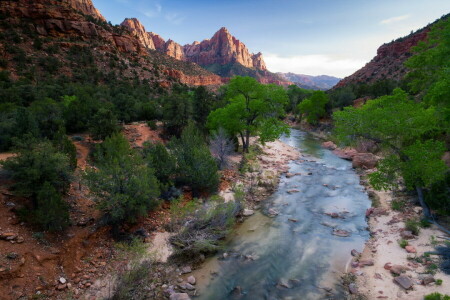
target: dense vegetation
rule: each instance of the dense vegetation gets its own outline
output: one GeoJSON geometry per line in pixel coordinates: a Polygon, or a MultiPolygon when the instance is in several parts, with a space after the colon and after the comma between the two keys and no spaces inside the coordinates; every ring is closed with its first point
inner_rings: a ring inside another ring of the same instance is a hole
{"type": "Polygon", "coordinates": [[[360,109],[348,107],[333,114],[336,127],[336,135],[339,140],[346,144],[354,143],[361,140],[370,140],[377,143],[385,151],[384,158],[379,164],[377,172],[371,174],[371,183],[378,188],[387,188],[403,183],[407,188],[416,190],[427,218],[432,218],[428,205],[445,213],[450,213],[449,180],[449,171],[442,158],[448,147],[450,132],[449,114],[450,108],[450,63],[448,59],[450,55],[450,20],[447,18],[435,24],[429,34],[426,42],[422,42],[414,49],[415,54],[405,63],[411,71],[407,77],[406,91],[399,88],[393,90],[392,95],[382,96],[368,102],[360,109]]]}

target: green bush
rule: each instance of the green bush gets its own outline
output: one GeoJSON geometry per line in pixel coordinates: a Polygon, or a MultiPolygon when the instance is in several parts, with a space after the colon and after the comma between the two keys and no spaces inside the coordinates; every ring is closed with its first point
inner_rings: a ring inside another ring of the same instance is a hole
{"type": "Polygon", "coordinates": [[[93,139],[98,140],[103,140],[107,137],[113,134],[118,132],[120,128],[118,125],[118,121],[116,117],[112,111],[108,109],[104,108],[100,108],[91,120],[89,126],[89,130],[93,139]]]}
{"type": "Polygon", "coordinates": [[[405,203],[403,202],[405,201],[399,200],[395,200],[395,199],[391,201],[391,208],[396,211],[403,211],[405,203]]]}
{"type": "Polygon", "coordinates": [[[436,279],[435,283],[437,283],[435,284],[439,286],[442,285],[443,281],[442,279],[436,279]]]}
{"type": "Polygon", "coordinates": [[[443,295],[439,293],[435,292],[436,293],[429,294],[424,297],[424,300],[450,300],[450,296],[446,295],[443,295]]]}
{"type": "Polygon", "coordinates": [[[420,227],[421,223],[415,219],[408,219],[405,223],[405,229],[412,232],[414,235],[418,235],[420,232],[420,227]]]}
{"type": "Polygon", "coordinates": [[[398,241],[399,245],[401,248],[406,248],[404,247],[408,246],[408,241],[403,239],[402,239],[398,241]]]}
{"type": "Polygon", "coordinates": [[[176,174],[177,167],[175,158],[167,149],[161,142],[153,144],[145,142],[143,151],[144,157],[149,167],[155,169],[155,175],[162,185],[164,185],[166,188],[172,184],[176,174]]]}

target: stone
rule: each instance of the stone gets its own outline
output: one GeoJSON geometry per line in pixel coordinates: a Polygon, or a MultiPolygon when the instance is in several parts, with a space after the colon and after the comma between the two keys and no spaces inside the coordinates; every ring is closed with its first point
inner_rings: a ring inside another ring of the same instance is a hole
{"type": "Polygon", "coordinates": [[[299,221],[297,219],[289,218],[288,220],[295,223],[299,221]]]}
{"type": "Polygon", "coordinates": [[[252,215],[254,214],[254,210],[248,209],[244,209],[242,215],[247,217],[252,215]]]}
{"type": "Polygon", "coordinates": [[[337,148],[336,144],[331,141],[327,141],[322,143],[322,147],[332,150],[335,150],[337,148]]]}
{"type": "Polygon", "coordinates": [[[384,269],[389,270],[391,270],[392,266],[393,265],[389,262],[384,265],[384,269]]]}
{"type": "Polygon", "coordinates": [[[377,156],[371,153],[358,153],[353,156],[352,165],[353,168],[359,168],[372,169],[376,167],[378,160],[377,156]]]}
{"type": "Polygon", "coordinates": [[[362,255],[356,250],[354,249],[351,250],[351,255],[355,257],[358,256],[362,255]]]}
{"type": "Polygon", "coordinates": [[[348,287],[350,293],[356,295],[354,294],[358,294],[358,289],[355,283],[350,283],[348,287]]]}
{"type": "Polygon", "coordinates": [[[405,250],[409,253],[415,253],[417,252],[415,248],[415,247],[409,245],[405,247],[405,250]]]}
{"type": "Polygon", "coordinates": [[[389,269],[392,274],[399,275],[407,271],[408,269],[409,271],[409,268],[405,266],[399,265],[392,265],[390,269],[389,269]]]}
{"type": "Polygon", "coordinates": [[[182,283],[181,283],[178,285],[181,289],[186,290],[195,290],[195,287],[189,283],[184,282],[182,283]]]}
{"type": "Polygon", "coordinates": [[[181,273],[184,274],[191,273],[192,271],[191,267],[190,266],[186,266],[181,269],[181,273]]]}
{"type": "Polygon", "coordinates": [[[67,281],[64,277],[60,277],[59,280],[59,281],[61,284],[65,284],[67,281]]]}
{"type": "Polygon", "coordinates": [[[285,279],[280,279],[277,285],[277,287],[287,288],[288,289],[292,288],[291,284],[285,279]]]}
{"type": "Polygon", "coordinates": [[[412,233],[411,231],[405,230],[401,232],[400,235],[403,239],[414,239],[415,237],[412,233]]]}
{"type": "Polygon", "coordinates": [[[269,211],[268,212],[269,216],[273,217],[278,215],[279,213],[278,211],[272,208],[271,208],[267,210],[269,211]]]}
{"type": "Polygon", "coordinates": [[[174,293],[170,295],[170,300],[191,300],[191,299],[187,293],[174,293]]]}
{"type": "Polygon", "coordinates": [[[394,281],[399,285],[406,290],[410,289],[412,287],[413,283],[410,277],[404,275],[400,275],[400,276],[394,278],[394,281]]]}
{"type": "Polygon", "coordinates": [[[230,294],[231,294],[231,296],[235,297],[239,297],[243,295],[242,288],[239,286],[237,286],[234,288],[233,289],[230,294]]]}
{"type": "Polygon", "coordinates": [[[350,232],[346,231],[347,230],[338,229],[334,229],[333,231],[333,235],[335,235],[341,237],[346,237],[350,236],[350,232]]]}
{"type": "Polygon", "coordinates": [[[194,285],[196,284],[196,278],[193,276],[189,276],[187,279],[187,281],[189,284],[194,285]]]}
{"type": "Polygon", "coordinates": [[[426,285],[431,284],[429,283],[435,282],[435,279],[433,275],[431,274],[420,274],[419,277],[420,282],[421,280],[421,284],[426,285]]]}
{"type": "Polygon", "coordinates": [[[57,286],[57,290],[63,290],[68,286],[65,284],[60,284],[57,286]]]}
{"type": "Polygon", "coordinates": [[[301,192],[299,190],[295,189],[290,189],[292,190],[288,190],[287,193],[291,194],[301,192]]]}
{"type": "Polygon", "coordinates": [[[369,260],[360,260],[359,263],[360,266],[372,266],[374,265],[374,261],[371,259],[367,259],[369,260]]]}

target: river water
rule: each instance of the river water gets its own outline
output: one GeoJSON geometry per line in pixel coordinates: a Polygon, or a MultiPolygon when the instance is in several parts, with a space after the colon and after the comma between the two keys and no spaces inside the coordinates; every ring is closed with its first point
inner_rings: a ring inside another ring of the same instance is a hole
{"type": "Polygon", "coordinates": [[[337,157],[330,151],[321,147],[320,141],[306,133],[292,129],[290,137],[282,137],[282,141],[298,149],[303,154],[299,161],[291,161],[289,172],[302,174],[288,178],[283,175],[277,191],[264,202],[262,213],[258,212],[239,226],[230,238],[224,251],[216,257],[209,260],[202,269],[204,275],[197,274],[200,296],[195,299],[208,300],[243,299],[247,300],[272,299],[300,300],[317,299],[344,299],[343,290],[339,283],[340,276],[345,270],[351,258],[350,251],[354,249],[361,251],[369,236],[365,219],[365,210],[371,206],[363,187],[359,183],[359,178],[352,168],[351,163],[337,157]],[[333,235],[333,230],[343,230],[351,234],[346,237],[333,235]],[[274,217],[267,217],[268,210],[275,210],[280,213],[274,217]],[[326,214],[336,213],[333,217],[326,214]]]}

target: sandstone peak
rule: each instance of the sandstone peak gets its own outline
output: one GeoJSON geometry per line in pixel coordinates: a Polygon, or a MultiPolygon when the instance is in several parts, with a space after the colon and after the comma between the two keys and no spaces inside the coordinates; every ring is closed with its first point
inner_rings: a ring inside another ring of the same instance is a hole
{"type": "Polygon", "coordinates": [[[120,25],[126,28],[133,34],[137,37],[144,47],[150,49],[156,49],[152,36],[149,35],[146,30],[142,23],[136,18],[126,18],[120,25]]]}
{"type": "Polygon", "coordinates": [[[64,0],[61,2],[69,4],[70,6],[86,15],[89,15],[97,19],[99,19],[103,21],[107,21],[106,20],[97,9],[96,9],[91,0],[64,0]]]}

